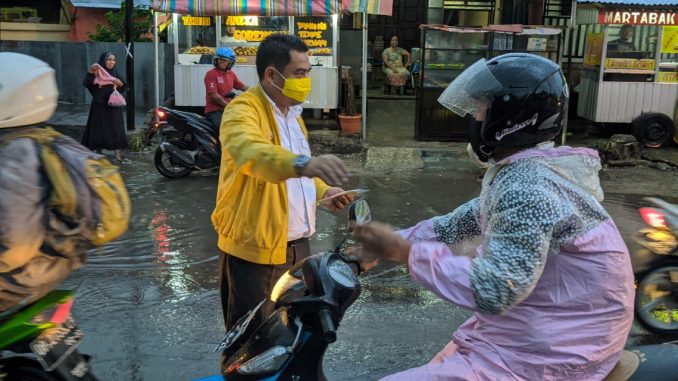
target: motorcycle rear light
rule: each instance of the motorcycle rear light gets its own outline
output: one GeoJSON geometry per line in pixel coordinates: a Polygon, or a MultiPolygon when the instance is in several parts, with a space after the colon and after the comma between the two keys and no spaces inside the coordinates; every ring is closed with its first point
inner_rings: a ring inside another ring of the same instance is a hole
{"type": "Polygon", "coordinates": [[[164,121],[166,118],[166,114],[163,110],[157,109],[156,110],[157,119],[160,121],[164,121]]]}
{"type": "Polygon", "coordinates": [[[60,304],[50,320],[53,323],[57,325],[63,324],[69,317],[71,313],[71,309],[73,302],[73,298],[64,303],[60,304]]]}
{"type": "Polygon", "coordinates": [[[69,317],[73,302],[73,299],[70,299],[65,302],[57,305],[51,306],[50,308],[46,309],[39,314],[35,316],[31,319],[31,324],[42,324],[51,323],[55,325],[60,325],[64,323],[69,317]]]}
{"type": "Polygon", "coordinates": [[[644,208],[639,209],[641,216],[646,223],[651,226],[655,228],[660,228],[665,229],[667,226],[665,217],[663,213],[655,209],[651,208],[644,208]]]}

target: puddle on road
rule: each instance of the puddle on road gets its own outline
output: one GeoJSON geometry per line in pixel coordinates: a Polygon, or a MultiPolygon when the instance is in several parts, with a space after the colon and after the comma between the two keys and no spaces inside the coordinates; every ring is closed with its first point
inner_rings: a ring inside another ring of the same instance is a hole
{"type": "MultiPolygon", "coordinates": [[[[86,335],[82,351],[95,355],[94,370],[101,379],[189,379],[218,372],[218,357],[212,350],[223,334],[218,284],[216,235],[210,220],[215,198],[217,175],[193,175],[187,178],[171,180],[159,176],[149,159],[144,159],[125,166],[123,172],[133,203],[133,214],[130,229],[122,238],[100,250],[90,251],[87,266],[72,275],[64,286],[78,288],[74,311],[76,318],[86,335]]],[[[330,352],[334,358],[328,365],[338,378],[346,369],[346,361],[354,361],[367,347],[372,355],[401,353],[384,364],[383,374],[426,360],[448,340],[454,328],[466,318],[467,313],[442,301],[413,283],[403,268],[384,267],[383,273],[368,273],[363,281],[364,293],[347,313],[336,349],[330,352]],[[413,354],[409,348],[423,348],[413,354]],[[357,348],[351,342],[362,343],[357,348]]],[[[480,186],[474,171],[456,171],[435,170],[388,174],[370,173],[355,177],[345,189],[366,188],[371,191],[367,195],[375,219],[400,228],[408,227],[424,219],[448,212],[479,194],[480,186]]],[[[343,238],[346,230],[346,212],[318,211],[317,234],[312,238],[312,252],[332,250],[343,238]]],[[[608,192],[605,205],[626,238],[643,224],[637,211],[641,197],[608,192]]]]}

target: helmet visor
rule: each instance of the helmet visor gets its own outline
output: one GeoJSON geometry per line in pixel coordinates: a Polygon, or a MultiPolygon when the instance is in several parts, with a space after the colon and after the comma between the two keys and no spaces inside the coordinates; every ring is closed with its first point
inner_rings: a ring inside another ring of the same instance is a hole
{"type": "Polygon", "coordinates": [[[503,87],[489,69],[485,59],[481,59],[469,67],[450,83],[446,89],[438,99],[439,103],[451,111],[463,117],[469,114],[473,115],[480,110],[488,109],[491,104],[495,93],[503,87]]]}

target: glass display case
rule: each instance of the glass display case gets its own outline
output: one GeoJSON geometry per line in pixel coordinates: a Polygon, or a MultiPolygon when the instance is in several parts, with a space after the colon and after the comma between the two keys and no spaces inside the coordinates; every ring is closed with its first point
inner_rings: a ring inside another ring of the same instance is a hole
{"type": "Polygon", "coordinates": [[[424,25],[422,29],[422,56],[421,65],[422,69],[417,90],[417,97],[415,139],[420,140],[453,141],[467,139],[468,120],[460,117],[440,105],[437,100],[447,86],[468,67],[480,59],[488,59],[509,52],[528,52],[540,55],[559,63],[562,55],[562,30],[558,28],[520,28],[520,32],[514,33],[481,28],[468,28],[424,25]]]}
{"type": "MultiPolygon", "coordinates": [[[[538,55],[560,64],[562,56],[562,30],[553,28],[526,28],[522,32],[513,35],[507,34],[505,38],[512,38],[511,46],[507,49],[500,49],[495,47],[493,51],[493,55],[499,55],[508,52],[525,52],[538,55]]],[[[498,38],[496,32],[495,34],[495,42],[498,38]]]]}
{"type": "Polygon", "coordinates": [[[603,81],[620,82],[653,82],[657,65],[656,61],[658,36],[660,27],[653,25],[609,25],[605,31],[607,35],[606,54],[603,67],[603,81]]]}
{"type": "Polygon", "coordinates": [[[179,106],[204,106],[205,92],[203,81],[206,72],[213,68],[213,59],[216,48],[224,46],[232,48],[236,55],[236,64],[232,69],[241,81],[251,87],[259,81],[256,68],[256,56],[259,44],[267,37],[274,33],[296,34],[309,46],[310,64],[314,67],[310,75],[314,85],[310,94],[303,106],[309,108],[336,108],[338,100],[338,76],[336,47],[338,43],[338,15],[316,16],[190,16],[174,13],[168,34],[170,42],[174,44],[175,54],[174,80],[175,86],[175,104],[179,106]]]}
{"type": "Polygon", "coordinates": [[[468,67],[482,58],[487,58],[488,47],[491,33],[481,29],[448,28],[444,30],[433,28],[422,28],[422,54],[420,82],[417,91],[416,121],[415,136],[416,140],[452,140],[461,139],[465,136],[467,128],[464,119],[451,112],[439,104],[437,100],[445,88],[452,81],[468,67]]]}
{"type": "Polygon", "coordinates": [[[209,63],[217,45],[216,40],[217,17],[213,17],[179,16],[178,14],[171,28],[175,28],[176,43],[178,50],[178,62],[181,64],[192,64],[209,63]]]}
{"type": "Polygon", "coordinates": [[[466,68],[485,56],[488,46],[489,33],[480,31],[476,32],[452,33],[440,30],[429,30],[425,35],[422,66],[424,70],[421,87],[426,88],[444,88],[466,68]]]}
{"type": "Polygon", "coordinates": [[[237,57],[237,63],[254,65],[258,46],[265,38],[274,33],[289,33],[290,27],[290,17],[267,17],[245,16],[224,16],[219,44],[233,49],[237,57]]]}

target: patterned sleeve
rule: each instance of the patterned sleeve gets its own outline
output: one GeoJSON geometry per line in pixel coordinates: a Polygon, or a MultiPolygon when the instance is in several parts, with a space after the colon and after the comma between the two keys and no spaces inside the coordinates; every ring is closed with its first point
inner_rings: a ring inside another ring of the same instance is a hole
{"type": "Polygon", "coordinates": [[[434,229],[438,241],[449,245],[453,245],[475,236],[480,235],[480,199],[476,198],[458,207],[452,212],[446,215],[433,218],[434,229]]]}
{"type": "Polygon", "coordinates": [[[473,259],[471,269],[471,282],[476,304],[481,311],[498,314],[523,300],[530,294],[541,275],[550,249],[552,238],[563,213],[560,199],[547,190],[536,187],[516,187],[499,194],[492,204],[490,220],[485,234],[483,255],[473,259]]]}

